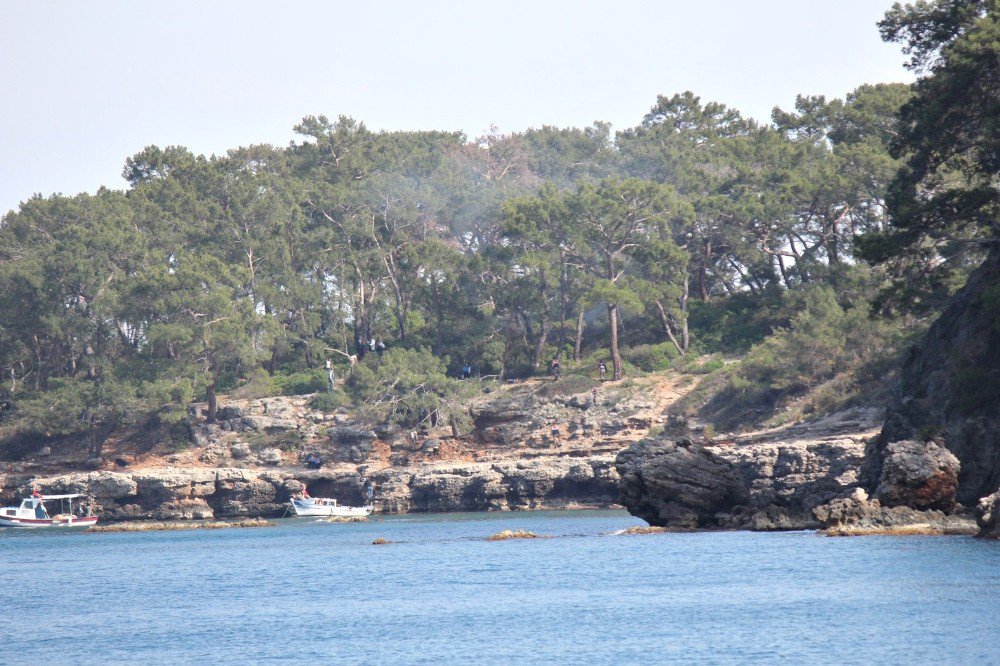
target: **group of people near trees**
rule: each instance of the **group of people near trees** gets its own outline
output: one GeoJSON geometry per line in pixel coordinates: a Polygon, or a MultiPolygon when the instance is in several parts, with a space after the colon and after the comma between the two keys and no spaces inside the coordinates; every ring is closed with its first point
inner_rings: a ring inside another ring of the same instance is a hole
{"type": "Polygon", "coordinates": [[[356,354],[358,361],[362,361],[367,353],[375,353],[381,358],[386,349],[386,345],[380,335],[367,340],[363,336],[359,336],[355,342],[356,354]]]}

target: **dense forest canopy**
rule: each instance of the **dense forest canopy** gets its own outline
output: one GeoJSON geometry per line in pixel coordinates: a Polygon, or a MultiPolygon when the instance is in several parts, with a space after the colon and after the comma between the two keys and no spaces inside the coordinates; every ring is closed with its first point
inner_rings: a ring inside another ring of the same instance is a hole
{"type": "Polygon", "coordinates": [[[374,132],[355,119],[308,116],[294,129],[301,139],[284,148],[256,144],[206,158],[179,146],[150,146],[125,161],[128,191],[32,198],[0,221],[0,367],[5,420],[41,434],[88,434],[96,454],[110,431],[137,417],[177,423],[192,399],[208,400],[212,420],[216,393],[263,381],[276,390],[324,388],[326,361],[343,377],[352,354],[363,357],[373,341],[385,343],[387,359],[362,361],[350,383],[373,405],[407,419],[436,406],[456,411],[452,379],[467,364],[479,375],[522,377],[545,369],[550,359],[612,365],[614,377],[699,353],[749,351],[746,362],[729,376],[732,391],[747,393],[747,381],[788,394],[882,359],[918,320],[915,313],[934,311],[997,237],[997,16],[991,3],[953,0],[893,9],[882,25],[884,37],[908,42],[914,65],[929,72],[916,84],[863,85],[842,99],[803,95],[765,125],[690,92],[659,97],[639,125],[613,134],[606,122],[582,128],[541,127],[520,133],[374,132]],[[947,277],[925,278],[947,262],[947,277]],[[874,298],[882,310],[881,320],[868,308],[874,298]],[[401,383],[402,368],[421,375],[401,383]],[[963,102],[944,109],[943,96],[963,102]]]}

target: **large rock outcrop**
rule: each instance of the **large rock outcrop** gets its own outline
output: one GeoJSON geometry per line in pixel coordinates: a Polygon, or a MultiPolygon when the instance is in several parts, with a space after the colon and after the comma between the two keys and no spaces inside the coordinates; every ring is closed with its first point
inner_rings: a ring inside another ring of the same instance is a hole
{"type": "Polygon", "coordinates": [[[976,517],[980,530],[980,536],[988,538],[1000,539],[1000,489],[998,491],[981,499],[978,504],[976,510],[976,517]]]}
{"type": "Polygon", "coordinates": [[[714,451],[704,447],[661,440],[643,440],[618,454],[616,463],[621,479],[621,494],[623,502],[630,512],[653,525],[685,527],[702,527],[714,525],[718,514],[732,507],[745,504],[749,497],[744,481],[731,461],[723,458],[714,451]]]}
{"type": "Polygon", "coordinates": [[[896,392],[888,411],[883,430],[874,447],[866,471],[869,486],[873,487],[880,477],[890,444],[902,440],[938,440],[957,457],[962,466],[958,476],[957,501],[970,506],[1000,486],[1000,250],[993,249],[984,264],[976,270],[917,346],[911,349],[904,360],[896,392]]]}
{"type": "Polygon", "coordinates": [[[821,441],[793,441],[705,447],[683,441],[676,443],[665,439],[640,441],[617,455],[616,464],[621,479],[622,501],[629,511],[654,525],[673,527],[710,527],[764,529],[799,529],[819,526],[812,512],[814,508],[848,493],[857,486],[857,470],[864,452],[864,443],[851,438],[837,438],[821,441]]]}
{"type": "Polygon", "coordinates": [[[899,441],[888,445],[883,452],[882,472],[876,491],[879,502],[885,506],[906,506],[921,510],[930,509],[949,511],[955,507],[960,467],[959,460],[948,450],[933,442],[899,441]]]}
{"type": "MultiPolygon", "coordinates": [[[[685,439],[675,442],[666,439],[644,440],[619,453],[616,462],[621,478],[622,502],[630,512],[655,526],[677,528],[718,528],[768,530],[817,528],[838,535],[875,534],[974,534],[978,531],[970,513],[955,501],[961,465],[955,455],[932,442],[902,441],[886,446],[877,495],[870,498],[858,473],[867,452],[864,437],[834,436],[774,442],[760,441],[758,435],[716,446],[699,446],[685,439]]],[[[978,520],[982,536],[999,534],[1000,491],[979,503],[978,520]]],[[[789,431],[801,435],[811,430],[799,426],[789,431]]]]}

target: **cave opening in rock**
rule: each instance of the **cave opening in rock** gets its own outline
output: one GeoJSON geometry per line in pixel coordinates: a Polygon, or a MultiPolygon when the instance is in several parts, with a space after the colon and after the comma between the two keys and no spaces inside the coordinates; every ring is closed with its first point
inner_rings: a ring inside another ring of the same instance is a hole
{"type": "Polygon", "coordinates": [[[359,479],[354,478],[344,479],[317,479],[307,483],[307,491],[310,496],[337,499],[340,504],[352,506],[359,506],[366,503],[363,491],[363,487],[359,479]]]}

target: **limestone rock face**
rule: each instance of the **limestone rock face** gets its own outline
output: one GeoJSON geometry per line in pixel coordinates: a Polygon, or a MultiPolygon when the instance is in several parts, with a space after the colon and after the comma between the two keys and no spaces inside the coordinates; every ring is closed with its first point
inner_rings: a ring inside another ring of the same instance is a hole
{"type": "Polygon", "coordinates": [[[511,462],[459,462],[373,469],[343,463],[314,470],[219,468],[146,468],[123,473],[89,472],[15,482],[5,481],[0,491],[0,502],[11,503],[29,493],[32,483],[48,494],[78,492],[94,497],[97,514],[104,520],[179,520],[253,516],[276,517],[285,514],[290,498],[307,489],[314,497],[333,497],[350,506],[366,502],[365,485],[374,485],[376,510],[387,513],[529,509],[614,505],[618,499],[618,475],[611,455],[585,457],[557,457],[511,462]]]}
{"type": "Polygon", "coordinates": [[[196,520],[211,519],[215,517],[213,510],[203,498],[170,501],[160,505],[153,512],[152,517],[158,520],[196,520]]]}
{"type": "Polygon", "coordinates": [[[864,444],[851,438],[810,441],[771,442],[742,445],[704,447],[685,440],[675,443],[664,439],[640,441],[618,454],[616,465],[621,478],[622,502],[630,512],[655,526],[740,528],[761,530],[810,528],[818,526],[812,512],[814,507],[846,495],[858,486],[857,468],[864,455],[864,444]]]}
{"type": "Polygon", "coordinates": [[[346,462],[361,463],[365,462],[371,453],[377,436],[375,432],[369,428],[346,424],[331,428],[328,432],[331,442],[337,446],[338,459],[346,462]]]}
{"type": "Polygon", "coordinates": [[[274,485],[266,480],[252,477],[243,479],[237,477],[220,480],[220,486],[216,503],[217,508],[216,515],[221,517],[242,516],[269,516],[277,514],[282,503],[274,485]]]}
{"type": "Polygon", "coordinates": [[[893,534],[973,534],[975,529],[968,516],[949,514],[933,509],[920,510],[909,506],[883,506],[877,498],[869,500],[867,494],[860,487],[846,497],[837,499],[813,509],[813,513],[821,528],[834,535],[893,534]]]}
{"type": "Polygon", "coordinates": [[[147,471],[140,471],[132,475],[137,486],[136,495],[142,498],[143,503],[151,506],[173,501],[205,496],[215,491],[216,475],[212,469],[186,469],[164,468],[147,471]]]}
{"type": "Polygon", "coordinates": [[[439,464],[420,468],[414,473],[390,469],[374,473],[371,477],[377,488],[376,505],[387,512],[412,511],[482,511],[548,508],[584,505],[606,506],[618,500],[618,479],[613,467],[613,459],[608,456],[579,459],[557,459],[496,463],[439,464]]]}
{"type": "Polygon", "coordinates": [[[244,442],[237,442],[230,447],[230,454],[234,460],[243,460],[248,458],[252,453],[250,446],[244,442]]]}
{"type": "Polygon", "coordinates": [[[537,428],[542,423],[537,417],[540,408],[544,407],[545,401],[530,394],[513,398],[506,397],[474,405],[470,410],[475,427],[485,441],[506,446],[514,446],[525,441],[531,431],[537,428]]]}
{"type": "Polygon", "coordinates": [[[283,456],[281,449],[269,447],[261,450],[258,456],[262,464],[274,466],[282,464],[283,456]]]}
{"type": "Polygon", "coordinates": [[[53,478],[45,483],[44,487],[46,494],[64,494],[79,493],[91,496],[116,500],[137,495],[137,482],[130,475],[104,471],[86,473],[70,474],[53,478]]]}
{"type": "Polygon", "coordinates": [[[948,511],[954,507],[958,483],[960,464],[958,458],[948,450],[933,442],[900,441],[891,443],[885,448],[881,476],[876,491],[880,503],[885,506],[908,506],[917,509],[934,509],[948,511]]]}

